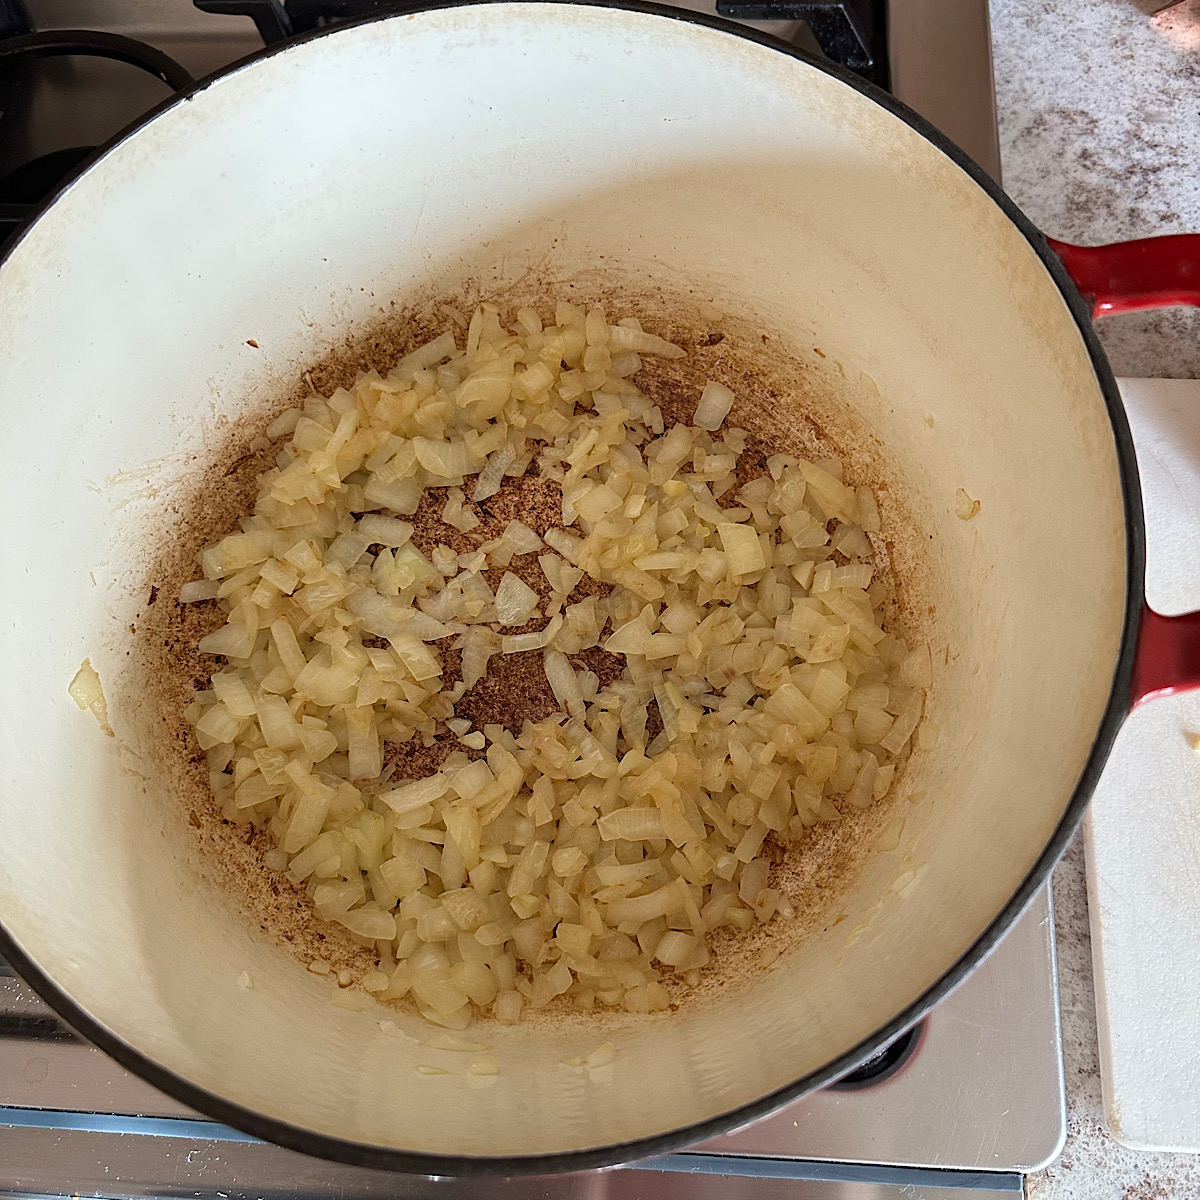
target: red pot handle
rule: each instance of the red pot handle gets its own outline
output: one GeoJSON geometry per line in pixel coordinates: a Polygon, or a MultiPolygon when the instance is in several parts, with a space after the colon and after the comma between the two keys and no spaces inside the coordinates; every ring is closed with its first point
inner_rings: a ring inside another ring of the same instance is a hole
{"type": "Polygon", "coordinates": [[[1174,617],[1163,616],[1143,604],[1133,666],[1131,707],[1135,707],[1144,700],[1200,687],[1200,611],[1174,617]]]}
{"type": "MultiPolygon", "coordinates": [[[[1200,305],[1200,235],[1186,233],[1091,247],[1078,246],[1047,239],[1049,245],[1063,263],[1083,298],[1090,303],[1093,317],[1177,305],[1200,305]]],[[[1200,688],[1200,612],[1166,618],[1143,603],[1132,673],[1131,708],[1149,698],[1200,688]]]]}
{"type": "Polygon", "coordinates": [[[1179,234],[1097,246],[1078,246],[1047,239],[1049,246],[1062,261],[1084,299],[1091,304],[1093,317],[1178,305],[1200,305],[1200,234],[1179,234]]]}

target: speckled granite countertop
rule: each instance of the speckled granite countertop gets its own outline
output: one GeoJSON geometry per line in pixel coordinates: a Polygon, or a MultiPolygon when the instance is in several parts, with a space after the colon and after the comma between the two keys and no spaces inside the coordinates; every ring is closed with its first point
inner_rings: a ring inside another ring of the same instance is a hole
{"type": "MultiPolygon", "coordinates": [[[[1200,0],[1189,0],[1154,18],[1163,0],[990,0],[1005,187],[1045,233],[1063,240],[1094,243],[1173,232],[1200,232],[1200,0]]],[[[1069,1128],[1066,1149],[1059,1163],[1027,1181],[1029,1200],[1186,1200],[1200,1197],[1200,1157],[1133,1152],[1120,1146],[1105,1132],[1097,1053],[1096,1025],[1082,847],[1077,842],[1058,869],[1054,881],[1069,1128]]],[[[1099,325],[1101,336],[1117,375],[1200,378],[1200,309],[1110,318],[1099,325]]]]}
{"type": "MultiPolygon", "coordinates": [[[[1155,18],[1150,15],[1164,0],[991,0],[993,44],[1005,187],[1043,232],[1062,240],[1095,243],[1175,232],[1200,232],[1200,0],[1188,0],[1155,18]]],[[[1200,378],[1200,310],[1178,310],[1162,314],[1121,316],[1100,323],[1102,337],[1117,375],[1200,378]]]]}

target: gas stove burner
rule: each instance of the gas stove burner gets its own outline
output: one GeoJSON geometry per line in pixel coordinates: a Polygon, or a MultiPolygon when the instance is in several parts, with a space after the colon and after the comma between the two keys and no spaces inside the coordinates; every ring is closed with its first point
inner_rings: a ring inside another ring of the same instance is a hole
{"type": "Polygon", "coordinates": [[[0,63],[9,63],[21,59],[84,55],[110,59],[127,63],[155,75],[176,91],[194,85],[195,79],[181,65],[162,52],[145,43],[119,35],[97,31],[64,29],[28,33],[0,40],[0,63]]]}
{"type": "Polygon", "coordinates": [[[19,0],[0,0],[0,39],[7,39],[32,32],[33,26],[25,5],[19,0]]]}
{"type": "MultiPolygon", "coordinates": [[[[805,21],[822,52],[830,60],[850,68],[878,85],[887,87],[885,0],[716,0],[717,14],[741,21],[805,21]]],[[[411,11],[421,6],[398,0],[193,0],[197,8],[209,13],[251,17],[265,43],[270,46],[291,36],[347,20],[379,13],[411,11]]]]}
{"type": "Polygon", "coordinates": [[[887,87],[886,58],[886,26],[882,3],[877,0],[717,0],[716,8],[719,15],[742,21],[797,20],[806,22],[825,56],[832,61],[849,68],[880,86],[887,87]]]}
{"type": "Polygon", "coordinates": [[[881,1083],[895,1075],[913,1056],[923,1036],[925,1026],[922,1022],[897,1037],[879,1052],[828,1087],[833,1091],[854,1091],[881,1083]]]}
{"type": "MultiPolygon", "coordinates": [[[[108,59],[129,64],[157,77],[176,91],[192,86],[196,80],[184,67],[163,52],[143,42],[107,32],[84,30],[31,31],[26,10],[14,0],[0,0],[0,115],[12,120],[29,108],[33,81],[29,68],[34,60],[56,57],[79,56],[108,59]]],[[[0,245],[23,223],[34,206],[56,189],[96,148],[89,145],[57,149],[20,163],[0,180],[0,245]]]]}
{"type": "Polygon", "coordinates": [[[23,223],[31,209],[46,196],[53,192],[96,148],[82,145],[48,153],[21,165],[0,180],[0,244],[23,223]]]}

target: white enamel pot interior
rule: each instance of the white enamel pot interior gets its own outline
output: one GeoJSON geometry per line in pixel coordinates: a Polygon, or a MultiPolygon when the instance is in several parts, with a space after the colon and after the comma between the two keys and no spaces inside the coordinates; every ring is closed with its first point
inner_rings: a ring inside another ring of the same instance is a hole
{"type": "Polygon", "coordinates": [[[1127,703],[1127,593],[1141,587],[1140,517],[1127,431],[1084,311],[1036,233],[960,154],[892,102],[767,40],[660,10],[503,2],[375,20],[288,45],[228,72],[163,108],[91,163],[25,231],[0,268],[3,601],[0,628],[0,947],[73,1023],[130,1067],[198,1110],[295,1148],[350,1161],[432,1173],[569,1169],[637,1158],[743,1122],[845,1071],[919,1016],[990,948],[1047,873],[1074,825],[1127,703]],[[720,993],[670,1014],[613,1024],[487,1028],[501,1071],[490,1089],[415,1072],[430,1056],[419,1040],[380,1031],[382,1016],[415,1034],[415,1016],[331,1007],[328,987],[214,894],[186,811],[154,765],[154,711],[128,668],[128,627],[144,612],[147,545],[171,532],[172,505],[220,433],[389,305],[445,280],[521,281],[532,275],[564,281],[604,274],[706,299],[756,322],[811,368],[827,428],[869,430],[892,478],[892,528],[907,512],[920,545],[921,622],[937,650],[931,710],[942,740],[908,766],[904,855],[870,855],[816,930],[720,993]],[[106,683],[117,737],[107,738],[68,699],[67,684],[86,655],[106,683]],[[617,1055],[609,1080],[559,1065],[611,1036],[617,1055]],[[983,504],[970,522],[955,516],[959,486],[983,504]]]}

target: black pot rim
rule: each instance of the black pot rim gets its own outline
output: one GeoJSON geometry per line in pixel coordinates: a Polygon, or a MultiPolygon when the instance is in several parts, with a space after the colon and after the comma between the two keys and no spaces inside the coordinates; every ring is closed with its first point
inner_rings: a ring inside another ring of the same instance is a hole
{"type": "MultiPolygon", "coordinates": [[[[496,1177],[574,1172],[623,1164],[676,1151],[764,1117],[789,1102],[838,1080],[912,1026],[969,975],[994,948],[1041,888],[1077,830],[1117,734],[1130,708],[1133,661],[1144,594],[1145,528],[1133,441],[1115,379],[1092,325],[1091,312],[1042,234],[998,185],[962,149],[902,102],[850,71],[758,31],[724,19],[647,0],[547,0],[554,3],[627,11],[703,26],[756,43],[802,61],[842,82],[898,117],[968,174],[1027,239],[1060,291],[1086,346],[1111,422],[1123,493],[1126,527],[1126,606],[1121,644],[1106,707],[1091,750],[1063,816],[1031,870],[995,918],[951,968],[911,1004],[861,1042],[821,1068],[751,1102],[697,1123],[623,1143],[542,1155],[471,1156],[408,1151],[347,1140],[276,1119],[227,1100],[164,1067],[99,1023],[28,956],[5,926],[0,922],[0,954],[70,1026],[121,1064],[181,1103],[240,1131],[293,1150],[349,1165],[425,1176],[496,1177]]],[[[97,162],[164,112],[206,90],[212,83],[299,44],[379,21],[454,8],[484,7],[498,0],[419,0],[396,12],[384,12],[316,30],[263,49],[217,71],[151,109],[101,147],[31,214],[0,256],[1,266],[42,214],[97,162]]]]}

